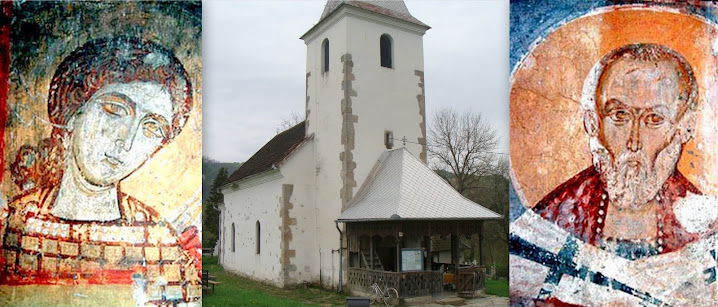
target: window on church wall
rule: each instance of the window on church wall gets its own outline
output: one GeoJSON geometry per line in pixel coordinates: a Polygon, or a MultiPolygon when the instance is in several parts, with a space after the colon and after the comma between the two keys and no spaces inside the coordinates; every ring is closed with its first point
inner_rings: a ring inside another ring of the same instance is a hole
{"type": "Polygon", "coordinates": [[[256,254],[260,254],[260,241],[261,239],[260,234],[261,226],[259,221],[257,221],[256,224],[256,254]]]}
{"type": "Polygon", "coordinates": [[[392,37],[387,34],[383,34],[380,38],[380,61],[382,67],[393,68],[392,49],[392,37]]]}
{"type": "Polygon", "coordinates": [[[329,43],[328,39],[324,39],[322,43],[322,71],[324,72],[328,72],[329,68],[329,43]]]}
{"type": "Polygon", "coordinates": [[[236,224],[232,223],[232,227],[231,244],[231,248],[232,252],[235,252],[235,225],[236,224]]]}

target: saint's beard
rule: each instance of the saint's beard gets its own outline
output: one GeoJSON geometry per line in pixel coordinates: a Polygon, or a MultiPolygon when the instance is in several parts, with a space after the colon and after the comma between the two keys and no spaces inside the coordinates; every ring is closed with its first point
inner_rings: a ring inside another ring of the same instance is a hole
{"type": "Polygon", "coordinates": [[[606,189],[609,198],[614,205],[621,209],[628,210],[640,210],[654,198],[667,180],[674,172],[681,153],[682,145],[678,137],[674,136],[669,144],[659,153],[654,161],[640,152],[627,152],[614,159],[605,147],[597,139],[591,142],[591,149],[593,157],[593,162],[602,179],[606,185],[606,189]],[[629,160],[639,161],[640,165],[631,167],[628,163],[629,160]]]}

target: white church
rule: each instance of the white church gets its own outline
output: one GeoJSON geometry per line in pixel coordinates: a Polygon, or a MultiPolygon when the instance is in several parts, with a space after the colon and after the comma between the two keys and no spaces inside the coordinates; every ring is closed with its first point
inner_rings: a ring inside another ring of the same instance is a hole
{"type": "Polygon", "coordinates": [[[431,266],[438,260],[431,256],[431,236],[451,236],[453,254],[449,262],[458,265],[458,237],[480,233],[483,220],[502,218],[498,214],[466,199],[426,166],[427,161],[423,55],[423,35],[431,27],[412,17],[403,1],[339,1],[329,0],[319,21],[301,37],[307,46],[306,69],[306,120],[275,136],[230,176],[221,190],[224,196],[220,220],[219,261],[224,269],[254,279],[287,288],[307,282],[340,289],[344,287],[366,289],[379,277],[399,290],[401,297],[425,295],[441,290],[444,274],[431,266]]]}

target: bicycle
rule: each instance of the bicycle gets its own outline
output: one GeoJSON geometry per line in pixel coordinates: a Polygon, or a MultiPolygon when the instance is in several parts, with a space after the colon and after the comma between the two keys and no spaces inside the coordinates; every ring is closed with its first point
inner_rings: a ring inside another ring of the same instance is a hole
{"type": "MultiPolygon", "coordinates": [[[[372,304],[380,299],[388,306],[391,307],[398,303],[399,299],[398,291],[394,288],[384,285],[383,290],[376,281],[372,286],[374,293],[370,295],[370,304],[372,304]]],[[[383,280],[379,279],[379,280],[380,283],[383,280]]]]}

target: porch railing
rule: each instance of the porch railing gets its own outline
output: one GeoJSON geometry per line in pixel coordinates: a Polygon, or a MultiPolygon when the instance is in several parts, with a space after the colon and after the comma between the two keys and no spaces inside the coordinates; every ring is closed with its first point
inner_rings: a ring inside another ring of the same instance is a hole
{"type": "Polygon", "coordinates": [[[441,293],[443,285],[443,273],[439,271],[400,272],[381,271],[359,268],[348,268],[347,281],[349,287],[365,292],[369,291],[374,282],[378,282],[380,278],[386,285],[397,289],[401,298],[405,298],[430,295],[441,293]]]}

